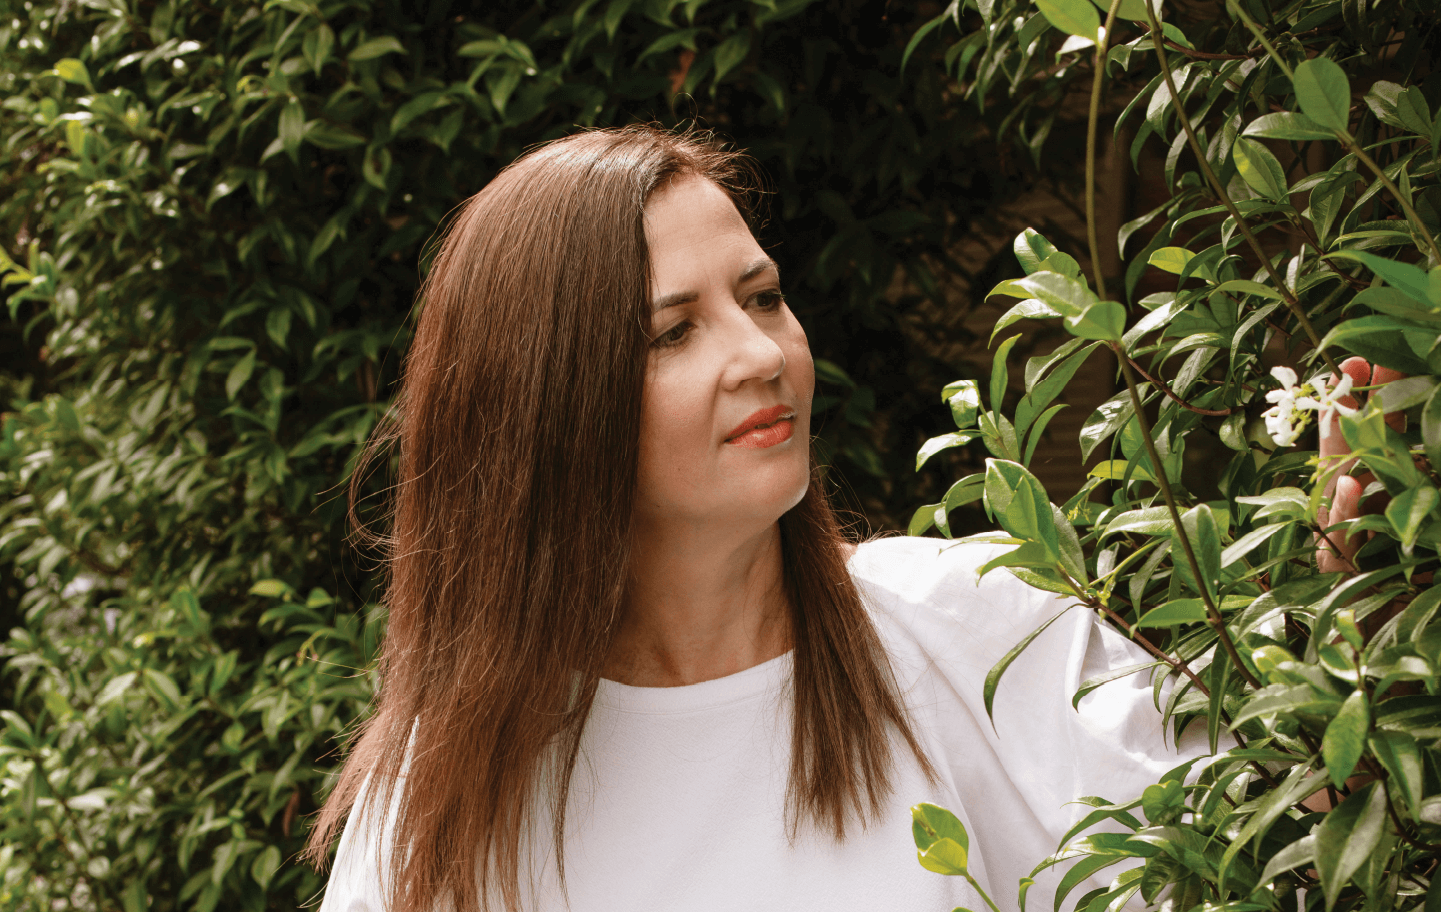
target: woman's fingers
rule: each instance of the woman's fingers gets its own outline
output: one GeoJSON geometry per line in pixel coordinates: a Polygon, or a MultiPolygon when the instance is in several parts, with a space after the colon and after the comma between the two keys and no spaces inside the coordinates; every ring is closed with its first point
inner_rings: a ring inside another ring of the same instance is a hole
{"type": "Polygon", "coordinates": [[[1317,567],[1322,572],[1351,571],[1355,569],[1352,561],[1360,545],[1359,536],[1350,536],[1339,530],[1330,530],[1332,526],[1344,521],[1357,518],[1360,514],[1360,504],[1363,488],[1360,480],[1342,474],[1335,479],[1333,496],[1329,509],[1323,505],[1319,511],[1318,518],[1321,528],[1328,531],[1321,541],[1317,554],[1317,567]],[[1333,550],[1333,543],[1339,551],[1333,550]]]}
{"type": "MultiPolygon", "coordinates": [[[[1351,450],[1342,433],[1339,421],[1340,415],[1333,412],[1319,429],[1319,453],[1323,470],[1329,470],[1337,457],[1349,454],[1351,450]]],[[[1373,372],[1370,363],[1359,357],[1351,357],[1341,364],[1341,370],[1351,381],[1353,386],[1364,386],[1370,384],[1373,372]]],[[[1350,470],[1356,460],[1350,459],[1343,462],[1327,482],[1326,494],[1333,497],[1336,480],[1350,470]]],[[[1349,394],[1338,398],[1340,403],[1354,409],[1360,405],[1355,398],[1349,394]]]]}

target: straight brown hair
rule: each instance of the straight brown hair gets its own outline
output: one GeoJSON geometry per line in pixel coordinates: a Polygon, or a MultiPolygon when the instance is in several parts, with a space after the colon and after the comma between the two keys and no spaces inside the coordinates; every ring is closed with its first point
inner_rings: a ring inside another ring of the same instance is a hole
{"type": "MultiPolygon", "coordinates": [[[[465,204],[444,236],[421,292],[420,314],[392,421],[373,438],[363,458],[375,460],[396,444],[399,458],[386,540],[388,627],[379,663],[381,689],[310,835],[307,856],[319,866],[351,812],[381,821],[395,797],[393,857],[375,860],[387,872],[393,912],[430,912],[444,902],[459,908],[522,908],[521,860],[542,799],[553,808],[552,836],[562,884],[565,807],[583,729],[620,616],[627,575],[644,377],[649,350],[650,266],[643,221],[645,201],[677,176],[701,176],[725,190],[748,218],[759,184],[747,158],[703,134],[636,127],[582,133],[544,145],[517,160],[465,204]]],[[[794,648],[792,752],[787,803],[790,836],[808,822],[841,840],[853,818],[865,827],[891,789],[892,738],[898,736],[928,775],[935,775],[912,730],[884,649],[846,568],[845,541],[816,471],[802,501],[779,521],[794,648]]]]}

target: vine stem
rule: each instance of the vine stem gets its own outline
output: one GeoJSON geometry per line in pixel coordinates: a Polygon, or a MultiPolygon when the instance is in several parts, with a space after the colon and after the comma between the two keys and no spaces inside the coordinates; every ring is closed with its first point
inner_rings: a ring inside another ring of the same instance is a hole
{"type": "MultiPolygon", "coordinates": [[[[1151,0],[1146,0],[1145,5],[1154,49],[1181,127],[1207,181],[1256,255],[1265,271],[1322,358],[1335,376],[1341,376],[1340,368],[1322,346],[1320,338],[1294,293],[1288,288],[1248,224],[1211,168],[1187,115],[1183,99],[1179,97],[1164,47],[1163,33],[1151,0]]],[[[1269,43],[1262,39],[1262,43],[1269,47],[1269,43]]]]}
{"type": "Polygon", "coordinates": [[[1169,398],[1184,408],[1195,413],[1208,416],[1227,416],[1237,410],[1233,408],[1221,409],[1208,409],[1196,406],[1186,401],[1171,390],[1168,385],[1150,374],[1132,359],[1126,356],[1133,368],[1169,398]]]}
{"type": "Polygon", "coordinates": [[[1242,660],[1226,628],[1225,621],[1211,596],[1207,582],[1202,573],[1192,545],[1182,523],[1178,507],[1161,459],[1155,445],[1149,420],[1146,416],[1134,370],[1119,343],[1112,343],[1112,347],[1122,368],[1143,442],[1154,469],[1157,482],[1167,506],[1174,528],[1175,538],[1180,544],[1208,616],[1222,646],[1239,674],[1253,688],[1259,690],[1263,685],[1249,670],[1242,660]]]}
{"type": "MultiPolygon", "coordinates": [[[[1349,130],[1335,130],[1335,134],[1348,151],[1375,174],[1384,187],[1398,202],[1414,228],[1425,242],[1430,251],[1433,262],[1441,263],[1441,250],[1410,203],[1381,168],[1364,150],[1349,130]]],[[[1269,55],[1289,78],[1294,79],[1294,71],[1265,36],[1263,30],[1235,0],[1227,0],[1228,9],[1240,17],[1246,26],[1263,46],[1269,55]]]]}
{"type": "Polygon", "coordinates": [[[1095,209],[1095,178],[1097,151],[1097,135],[1101,95],[1106,72],[1108,48],[1121,0],[1111,0],[1104,26],[1097,38],[1092,90],[1089,105],[1085,167],[1085,212],[1089,250],[1097,293],[1102,300],[1107,298],[1104,274],[1100,250],[1095,209]]]}

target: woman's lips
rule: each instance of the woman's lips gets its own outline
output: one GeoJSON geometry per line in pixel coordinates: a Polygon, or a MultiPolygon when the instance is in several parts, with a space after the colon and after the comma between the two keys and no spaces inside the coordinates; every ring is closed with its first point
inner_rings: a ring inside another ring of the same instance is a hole
{"type": "Polygon", "coordinates": [[[759,410],[750,416],[727,435],[726,443],[747,448],[765,448],[780,444],[791,437],[794,429],[794,411],[783,406],[775,406],[770,408],[759,410]]]}

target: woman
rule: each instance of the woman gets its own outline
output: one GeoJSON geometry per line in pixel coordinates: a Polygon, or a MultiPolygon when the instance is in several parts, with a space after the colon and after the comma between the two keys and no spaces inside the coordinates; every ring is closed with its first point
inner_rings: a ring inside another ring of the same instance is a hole
{"type": "Polygon", "coordinates": [[[909,806],[925,800],[955,809],[972,833],[971,870],[1002,903],[1079,815],[1073,800],[1093,794],[1127,800],[1176,764],[1143,680],[1113,682],[1071,708],[1068,697],[1085,676],[1140,660],[1137,647],[1074,610],[1037,639],[1000,689],[993,728],[981,707],[982,678],[997,658],[1066,603],[999,572],[975,579],[992,549],[897,538],[847,545],[828,506],[808,450],[813,371],[804,333],[784,303],[778,269],[747,227],[752,180],[743,161],[705,138],[638,127],[570,136],[522,157],[469,202],[446,237],[430,272],[399,402],[399,473],[390,546],[389,624],[377,710],[363,729],[311,839],[316,860],[345,824],[322,912],[452,909],[944,909],[981,902],[962,880],[924,872],[911,848],[909,806]]]}

